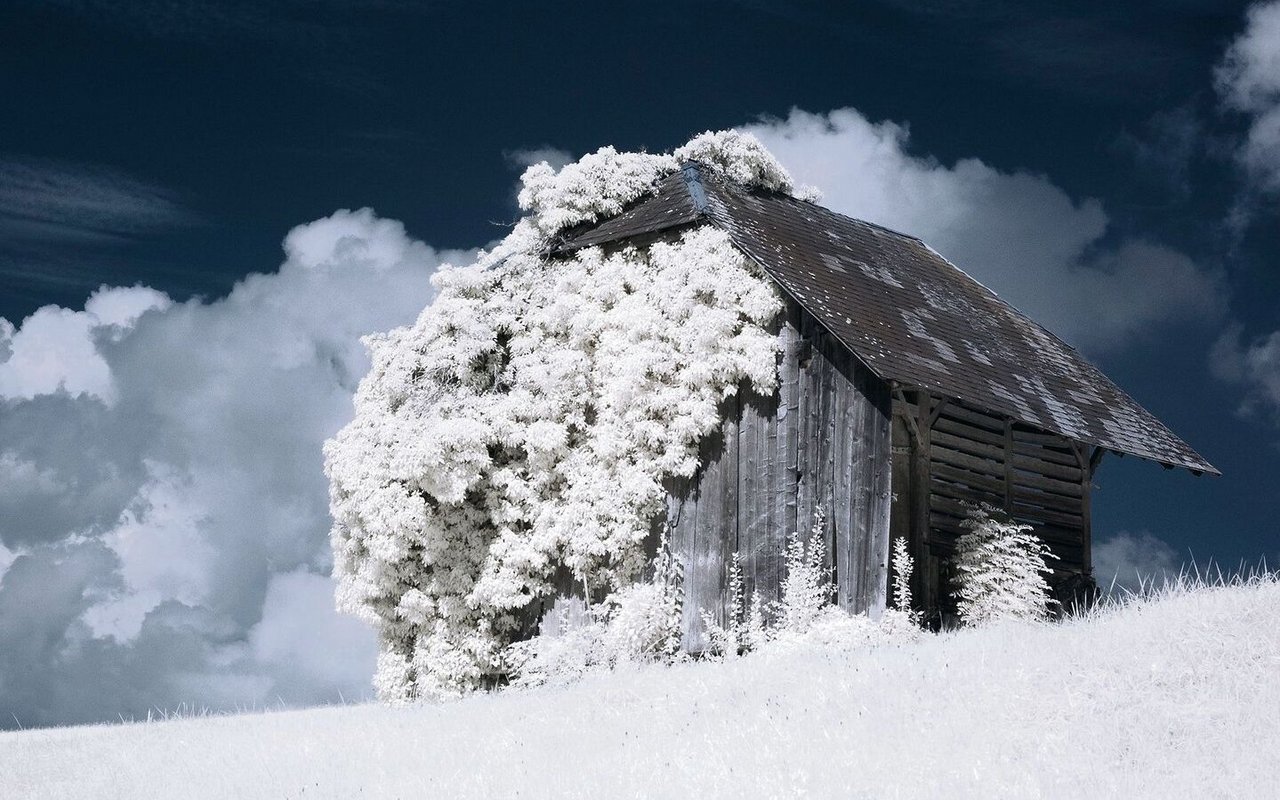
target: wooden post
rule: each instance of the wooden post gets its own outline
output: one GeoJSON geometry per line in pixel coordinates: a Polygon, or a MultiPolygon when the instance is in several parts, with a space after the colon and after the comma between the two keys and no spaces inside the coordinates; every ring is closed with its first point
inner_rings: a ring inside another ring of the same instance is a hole
{"type": "Polygon", "coordinates": [[[1013,476],[1012,456],[1013,450],[1012,420],[1006,416],[1004,423],[1004,435],[1003,458],[1005,489],[1004,505],[1006,513],[1013,515],[1013,489],[1014,485],[1013,476]]]}
{"type": "Polygon", "coordinates": [[[938,571],[933,567],[928,546],[930,506],[930,439],[932,399],[928,393],[921,391],[916,393],[916,415],[911,465],[911,488],[910,547],[916,566],[912,592],[926,613],[938,605],[938,571]]]}
{"type": "MultiPolygon", "coordinates": [[[[909,407],[899,391],[894,391],[896,399],[891,405],[891,467],[892,471],[890,485],[892,496],[892,509],[890,517],[890,550],[895,541],[902,538],[911,549],[912,543],[913,488],[912,483],[913,468],[914,438],[908,423],[910,416],[909,407]]],[[[891,567],[886,573],[885,596],[892,596],[890,581],[894,578],[891,567]]],[[[921,597],[915,593],[918,589],[913,585],[912,589],[914,601],[918,607],[921,597]]],[[[918,580],[920,569],[916,569],[913,582],[918,580]]]]}
{"type": "Polygon", "coordinates": [[[1082,465],[1082,498],[1081,503],[1082,525],[1082,560],[1085,576],[1092,576],[1091,541],[1092,537],[1091,510],[1091,491],[1093,477],[1106,451],[1101,447],[1095,447],[1087,463],[1082,465]]]}

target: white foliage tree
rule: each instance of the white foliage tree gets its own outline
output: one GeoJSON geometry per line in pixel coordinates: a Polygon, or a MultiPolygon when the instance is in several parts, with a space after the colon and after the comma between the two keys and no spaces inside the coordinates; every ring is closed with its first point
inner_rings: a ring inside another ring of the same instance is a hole
{"type": "Polygon", "coordinates": [[[381,651],[375,686],[391,702],[470,690],[508,669],[508,645],[527,625],[533,603],[554,591],[554,576],[566,569],[605,597],[635,585],[646,565],[644,542],[663,499],[663,478],[694,473],[698,443],[720,423],[718,405],[745,383],[765,395],[775,390],[777,341],[770,330],[783,305],[775,286],[714,227],[702,227],[645,248],[591,249],[549,260],[546,246],[561,229],[616,213],[687,159],[697,159],[726,179],[789,192],[789,176],[752,137],[726,132],[703,134],[672,154],[619,153],[608,147],[556,172],[543,163],[526,171],[519,200],[527,213],[505,240],[469,267],[442,269],[433,279],[439,294],[414,325],[367,338],[373,365],[357,391],[355,419],[325,446],[339,607],[371,622],[380,632],[381,651]]]}
{"type": "Polygon", "coordinates": [[[968,531],[958,539],[955,563],[958,613],[963,623],[977,626],[1000,620],[1044,620],[1047,616],[1050,600],[1046,575],[1051,571],[1045,560],[1052,557],[1050,550],[1032,531],[1031,526],[1010,521],[989,505],[972,508],[962,525],[968,531]]]}

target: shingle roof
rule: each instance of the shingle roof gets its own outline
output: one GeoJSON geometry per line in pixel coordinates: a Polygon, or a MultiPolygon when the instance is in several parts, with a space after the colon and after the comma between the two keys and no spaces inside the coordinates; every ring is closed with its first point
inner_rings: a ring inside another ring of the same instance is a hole
{"type": "Polygon", "coordinates": [[[562,252],[705,221],[720,227],[794,299],[819,320],[879,378],[998,411],[1014,419],[1076,440],[1197,472],[1219,473],[1216,469],[1068,345],[1006,303],[918,239],[864,222],[782,194],[754,191],[715,179],[707,169],[691,164],[663,180],[653,194],[616,217],[568,234],[555,250],[562,252]]]}

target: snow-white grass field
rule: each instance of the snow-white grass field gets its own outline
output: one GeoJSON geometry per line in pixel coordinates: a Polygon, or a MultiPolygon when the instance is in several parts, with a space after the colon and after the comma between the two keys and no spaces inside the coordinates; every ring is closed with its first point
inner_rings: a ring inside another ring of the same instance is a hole
{"type": "Polygon", "coordinates": [[[510,691],[414,708],[358,706],[0,734],[0,796],[18,798],[65,798],[870,797],[881,798],[1276,797],[1280,783],[1280,582],[1263,578],[1231,586],[1182,588],[1063,624],[1020,623],[926,637],[921,642],[859,650],[790,644],[725,662],[630,668],[567,686],[510,691]]]}

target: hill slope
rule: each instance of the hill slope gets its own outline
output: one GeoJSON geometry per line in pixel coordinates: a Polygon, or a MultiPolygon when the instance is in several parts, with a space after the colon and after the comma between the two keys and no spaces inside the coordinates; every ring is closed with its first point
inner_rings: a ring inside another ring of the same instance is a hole
{"type": "Polygon", "coordinates": [[[364,798],[469,797],[1111,797],[1266,797],[1275,789],[1275,755],[1280,745],[1280,583],[1265,581],[1250,585],[1183,591],[1065,625],[1008,627],[928,637],[923,643],[853,653],[811,646],[776,650],[725,663],[637,669],[591,678],[577,685],[477,697],[436,706],[402,709],[367,706],[0,734],[0,795],[17,797],[364,798]]]}

